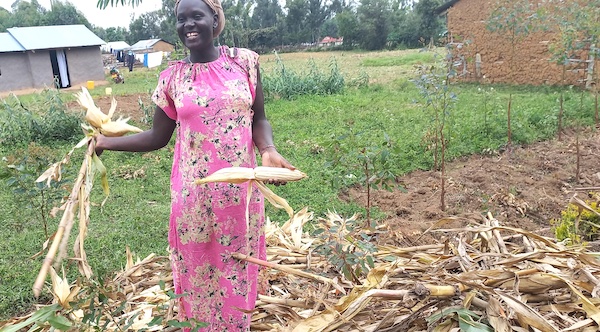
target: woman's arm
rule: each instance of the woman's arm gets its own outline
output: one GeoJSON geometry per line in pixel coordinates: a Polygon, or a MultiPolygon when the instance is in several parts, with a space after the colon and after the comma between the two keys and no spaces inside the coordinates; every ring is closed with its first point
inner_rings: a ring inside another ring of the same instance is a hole
{"type": "Polygon", "coordinates": [[[257,66],[257,83],[254,103],[252,107],[254,112],[252,128],[253,132],[253,139],[254,143],[258,149],[261,156],[263,166],[288,168],[294,171],[295,167],[279,154],[273,142],[273,135],[272,128],[266,116],[264,106],[264,96],[260,76],[260,72],[257,66]]]}
{"type": "Polygon", "coordinates": [[[161,108],[157,106],[155,112],[153,119],[153,124],[152,128],[144,132],[132,135],[120,137],[107,137],[99,134],[96,138],[96,152],[99,156],[105,150],[136,152],[145,152],[159,149],[167,145],[170,140],[176,125],[175,121],[167,116],[161,108]]]}

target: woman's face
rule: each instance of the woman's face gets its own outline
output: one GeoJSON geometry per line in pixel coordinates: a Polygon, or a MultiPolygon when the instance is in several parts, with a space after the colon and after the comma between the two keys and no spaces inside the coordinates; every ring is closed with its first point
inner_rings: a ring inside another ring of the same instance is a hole
{"type": "Polygon", "coordinates": [[[177,8],[177,22],[176,29],[179,37],[185,46],[189,48],[191,52],[207,50],[213,47],[213,33],[214,25],[217,21],[217,16],[209,6],[203,0],[181,0],[177,8]]]}

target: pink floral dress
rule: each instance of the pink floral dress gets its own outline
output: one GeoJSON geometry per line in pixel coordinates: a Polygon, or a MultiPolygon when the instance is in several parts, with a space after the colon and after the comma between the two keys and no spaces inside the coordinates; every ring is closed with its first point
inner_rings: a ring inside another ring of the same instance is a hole
{"type": "Polygon", "coordinates": [[[170,218],[169,239],[175,291],[182,295],[179,310],[185,320],[203,322],[209,325],[200,331],[249,331],[250,317],[248,312],[254,308],[257,292],[258,266],[233,259],[230,254],[237,252],[265,259],[266,251],[263,229],[264,221],[264,204],[262,195],[256,190],[251,193],[249,209],[249,228],[246,223],[247,184],[238,185],[221,183],[194,185],[194,180],[205,177],[222,168],[233,166],[256,167],[256,162],[252,134],[253,104],[257,80],[258,54],[246,49],[232,49],[221,45],[219,59],[208,63],[188,63],[184,61],[174,62],[160,74],[158,85],[152,97],[154,102],[171,118],[177,122],[174,156],[171,178],[172,208],[170,218]]]}

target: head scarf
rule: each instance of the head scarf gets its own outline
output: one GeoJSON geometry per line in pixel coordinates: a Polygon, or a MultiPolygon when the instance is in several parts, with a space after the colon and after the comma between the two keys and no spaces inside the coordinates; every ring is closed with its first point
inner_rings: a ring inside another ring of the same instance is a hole
{"type": "MultiPolygon", "coordinates": [[[[198,1],[202,1],[208,5],[213,11],[213,12],[217,14],[217,26],[213,30],[213,39],[219,36],[223,30],[225,25],[225,18],[223,9],[221,5],[220,0],[196,0],[198,1]]],[[[177,9],[179,4],[181,0],[176,0],[175,7],[174,6],[175,15],[177,15],[177,9]]]]}

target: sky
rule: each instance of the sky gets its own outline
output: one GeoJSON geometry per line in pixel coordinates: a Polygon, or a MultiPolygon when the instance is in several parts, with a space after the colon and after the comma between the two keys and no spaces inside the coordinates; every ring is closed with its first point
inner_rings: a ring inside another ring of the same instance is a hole
{"type": "MultiPolygon", "coordinates": [[[[103,10],[96,8],[97,0],[69,0],[78,10],[82,12],[87,19],[91,24],[105,28],[114,27],[121,27],[128,28],[130,23],[132,13],[137,18],[144,13],[160,9],[162,4],[162,0],[142,0],[142,4],[134,8],[130,6],[123,6],[119,5],[115,7],[110,6],[103,10]]],[[[0,0],[0,6],[10,11],[11,6],[16,0],[0,0]]],[[[38,3],[49,11],[51,0],[38,0],[38,3]]],[[[59,0],[64,2],[66,0],[59,0]]]]}

